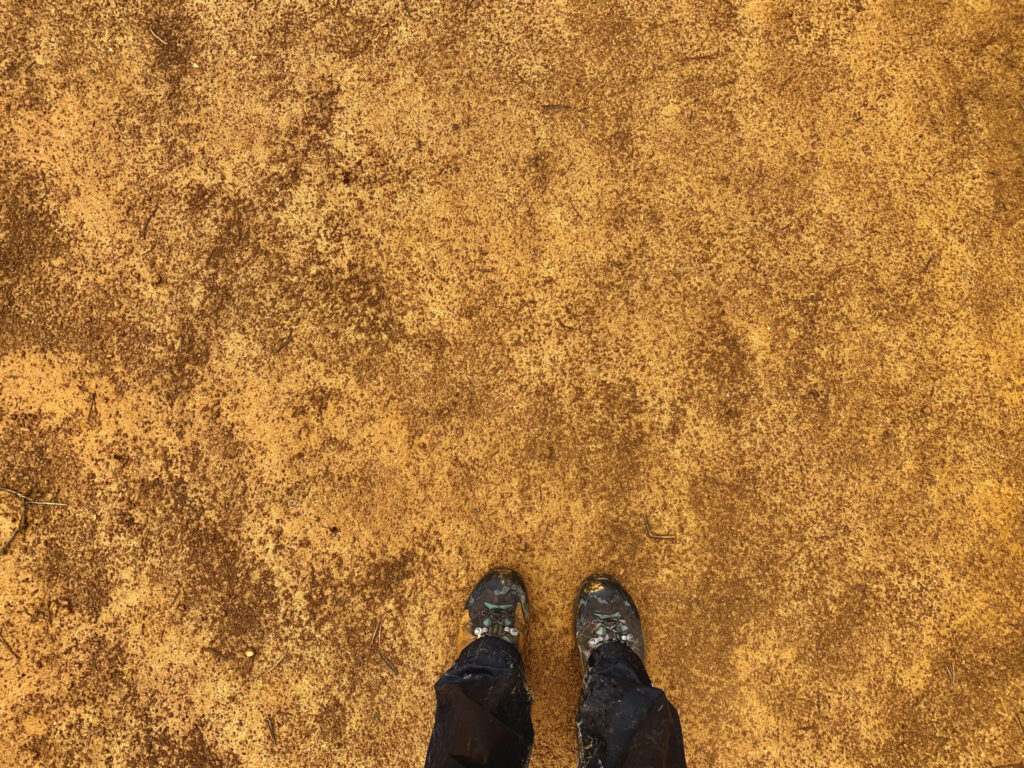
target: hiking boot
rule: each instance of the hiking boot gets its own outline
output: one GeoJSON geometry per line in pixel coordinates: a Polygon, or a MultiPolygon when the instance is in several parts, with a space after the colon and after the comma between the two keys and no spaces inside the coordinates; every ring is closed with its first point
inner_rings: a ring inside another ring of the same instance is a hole
{"type": "Polygon", "coordinates": [[[582,663],[585,669],[590,655],[594,649],[606,643],[615,642],[625,644],[643,661],[645,654],[644,641],[639,614],[634,602],[621,584],[611,576],[603,574],[593,574],[583,581],[578,592],[576,606],[575,635],[582,663]]]}
{"type": "Polygon", "coordinates": [[[473,589],[466,603],[460,624],[457,642],[457,653],[461,652],[467,645],[482,637],[497,637],[511,644],[522,654],[524,649],[528,618],[527,596],[525,586],[519,574],[509,568],[496,568],[484,575],[473,589]]]}

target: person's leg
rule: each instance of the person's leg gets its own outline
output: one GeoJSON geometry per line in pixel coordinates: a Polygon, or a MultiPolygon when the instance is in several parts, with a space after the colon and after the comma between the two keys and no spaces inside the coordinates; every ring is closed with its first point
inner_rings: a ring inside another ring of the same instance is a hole
{"type": "Polygon", "coordinates": [[[533,741],[533,729],[530,715],[531,699],[526,683],[521,653],[524,647],[527,616],[526,594],[521,579],[512,571],[501,569],[488,573],[471,592],[460,627],[458,659],[435,685],[436,701],[435,724],[427,753],[426,768],[526,768],[533,741]]]}
{"type": "Polygon", "coordinates": [[[450,768],[470,766],[486,766],[490,768],[523,768],[527,763],[533,739],[533,731],[530,714],[531,702],[527,688],[520,654],[512,645],[500,639],[485,636],[467,646],[454,664],[435,685],[436,703],[435,724],[426,760],[426,768],[450,768]]]}
{"type": "Polygon", "coordinates": [[[577,719],[579,747],[579,767],[589,768],[686,768],[680,722],[676,711],[660,689],[653,687],[640,658],[624,644],[611,642],[595,649],[588,661],[577,719]]]}
{"type": "Polygon", "coordinates": [[[576,636],[585,670],[584,681],[577,718],[579,768],[686,768],[679,715],[660,689],[653,687],[643,664],[644,645],[638,612],[627,592],[613,578],[595,575],[583,582],[577,604],[576,636]]]}

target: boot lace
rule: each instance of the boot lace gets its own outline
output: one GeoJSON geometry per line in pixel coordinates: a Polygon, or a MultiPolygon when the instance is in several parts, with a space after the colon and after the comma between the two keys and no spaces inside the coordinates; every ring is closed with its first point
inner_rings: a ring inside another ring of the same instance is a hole
{"type": "Polygon", "coordinates": [[[486,636],[515,638],[519,636],[519,632],[514,625],[514,610],[515,604],[492,604],[485,601],[484,605],[487,610],[482,622],[482,626],[475,627],[473,633],[477,638],[486,636]]]}
{"type": "Polygon", "coordinates": [[[594,634],[588,641],[588,645],[592,648],[605,643],[612,642],[628,643],[633,641],[634,637],[629,631],[628,625],[623,619],[620,611],[609,614],[594,613],[597,624],[594,634]]]}

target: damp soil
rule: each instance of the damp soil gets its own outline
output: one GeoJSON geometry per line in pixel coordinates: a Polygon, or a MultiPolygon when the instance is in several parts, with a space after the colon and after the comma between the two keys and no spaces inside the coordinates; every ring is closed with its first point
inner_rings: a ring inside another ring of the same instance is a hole
{"type": "Polygon", "coordinates": [[[645,620],[650,674],[679,708],[692,767],[1024,765],[1024,69],[1024,16],[1018,3],[871,0],[708,2],[146,2],[0,3],[0,484],[51,506],[0,493],[0,764],[15,766],[414,766],[422,762],[432,722],[432,683],[450,661],[461,603],[477,576],[496,563],[520,569],[533,601],[528,671],[535,700],[535,768],[572,765],[580,674],[568,625],[577,583],[595,569],[616,573],[635,595],[645,620]]]}

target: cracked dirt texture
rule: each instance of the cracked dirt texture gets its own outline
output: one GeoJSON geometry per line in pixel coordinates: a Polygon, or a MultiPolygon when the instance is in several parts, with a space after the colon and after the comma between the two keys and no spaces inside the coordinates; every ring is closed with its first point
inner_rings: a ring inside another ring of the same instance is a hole
{"type": "MultiPolygon", "coordinates": [[[[1,0],[0,38],[0,485],[67,506],[26,506],[27,524],[0,558],[0,737],[0,764],[16,766],[418,766],[432,725],[432,683],[450,661],[459,607],[474,579],[493,563],[518,567],[530,587],[534,619],[527,666],[535,698],[536,768],[574,764],[573,716],[581,677],[570,636],[571,598],[580,579],[595,568],[619,573],[645,614],[651,675],[679,708],[691,766],[989,766],[1024,762],[1024,70],[1024,6],[1007,1],[421,2],[177,2],[1,0]]],[[[2,493],[0,541],[14,533],[24,505],[2,493]]]]}

